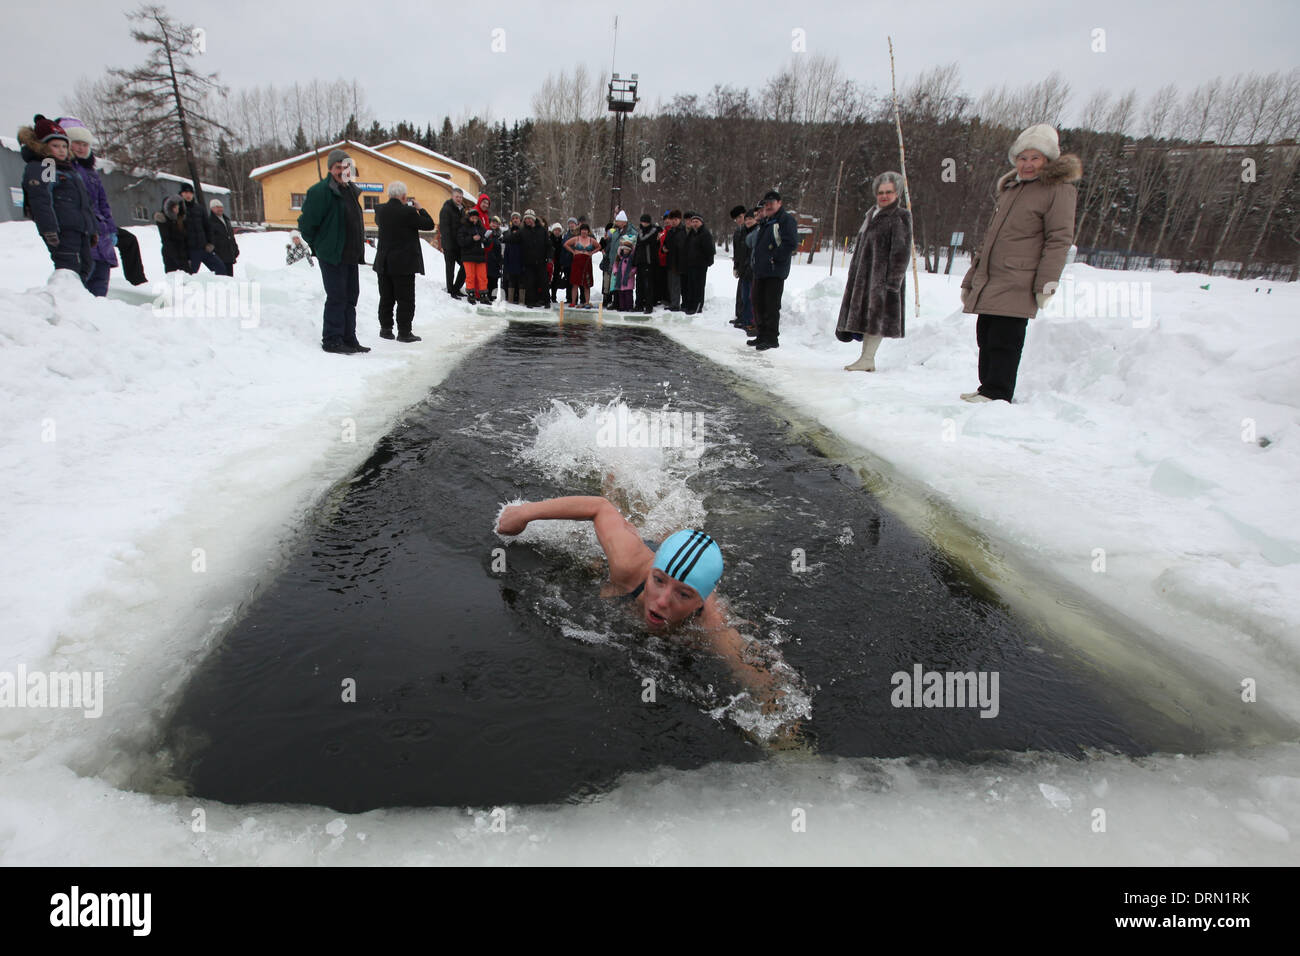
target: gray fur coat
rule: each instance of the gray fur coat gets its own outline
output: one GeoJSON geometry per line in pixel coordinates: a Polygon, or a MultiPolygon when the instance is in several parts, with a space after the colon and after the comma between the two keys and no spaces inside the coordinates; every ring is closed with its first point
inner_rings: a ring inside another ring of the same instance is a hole
{"type": "Polygon", "coordinates": [[[845,342],[853,341],[854,335],[877,335],[891,338],[904,337],[905,274],[910,257],[912,226],[910,211],[895,203],[883,209],[875,207],[858,234],[855,250],[850,266],[836,330],[836,339],[845,342]]]}

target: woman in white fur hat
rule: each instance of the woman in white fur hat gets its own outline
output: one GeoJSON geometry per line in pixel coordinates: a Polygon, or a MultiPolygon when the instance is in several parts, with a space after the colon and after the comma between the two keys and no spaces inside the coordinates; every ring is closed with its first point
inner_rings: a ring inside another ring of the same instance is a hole
{"type": "Polygon", "coordinates": [[[996,207],[990,227],[961,284],[964,312],[978,314],[976,330],[979,349],[979,389],[960,395],[967,402],[1012,401],[1027,325],[1052,295],[1073,241],[1077,193],[1074,185],[1082,176],[1082,163],[1075,154],[1061,155],[1057,130],[1045,123],[1024,129],[1008,152],[1015,168],[998,179],[995,189],[996,207]]]}

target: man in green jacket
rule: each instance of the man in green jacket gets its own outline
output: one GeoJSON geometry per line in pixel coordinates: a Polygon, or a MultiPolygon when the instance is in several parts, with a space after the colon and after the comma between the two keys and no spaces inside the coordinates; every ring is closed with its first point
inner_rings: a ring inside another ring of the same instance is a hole
{"type": "Polygon", "coordinates": [[[326,297],[323,319],[322,349],[328,353],[349,354],[371,351],[358,343],[356,335],[356,305],[359,295],[359,265],[364,263],[364,228],[357,187],[351,182],[351,159],[342,149],[334,149],[328,156],[328,175],[307,191],[298,222],[298,229],[319,260],[326,297]]]}

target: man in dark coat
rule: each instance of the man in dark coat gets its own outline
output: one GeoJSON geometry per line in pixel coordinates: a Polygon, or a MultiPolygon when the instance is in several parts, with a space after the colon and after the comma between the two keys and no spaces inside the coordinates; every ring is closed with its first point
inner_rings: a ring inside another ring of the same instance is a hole
{"type": "Polygon", "coordinates": [[[666,252],[665,267],[667,278],[668,311],[682,311],[682,275],[684,267],[683,258],[686,236],[686,231],[680,210],[672,210],[664,222],[664,235],[661,240],[666,252]]]}
{"type": "Polygon", "coordinates": [[[200,265],[205,265],[214,273],[220,275],[228,275],[227,266],[215,254],[208,217],[195,198],[194,188],[190,183],[183,183],[180,189],[180,196],[185,205],[185,221],[187,237],[188,265],[187,271],[192,274],[197,273],[200,265]]]}
{"type": "Polygon", "coordinates": [[[232,224],[225,214],[222,199],[212,199],[209,203],[210,214],[209,219],[209,229],[215,254],[226,266],[226,275],[233,275],[233,266],[239,257],[239,249],[232,224]]]}
{"type": "Polygon", "coordinates": [[[359,265],[364,263],[364,223],[358,198],[359,190],[350,180],[351,159],[342,149],[335,149],[328,154],[328,176],[308,189],[298,222],[298,229],[320,262],[322,279],[326,294],[323,319],[322,350],[333,353],[348,354],[371,351],[358,342],[356,336],[356,305],[359,294],[359,265]]]}
{"type": "Polygon", "coordinates": [[[381,338],[393,339],[394,306],[396,306],[397,341],[407,343],[420,341],[421,337],[412,334],[412,325],[415,308],[415,274],[424,274],[423,257],[419,232],[435,230],[435,222],[416,199],[407,199],[407,187],[400,180],[389,184],[389,201],[374,212],[378,235],[374,266],[378,279],[379,297],[378,316],[381,338]]]}
{"type": "Polygon", "coordinates": [[[463,191],[458,187],[454,187],[450,198],[446,200],[440,210],[438,222],[438,242],[444,258],[447,292],[454,298],[463,298],[462,290],[465,280],[464,266],[459,261],[458,239],[460,227],[464,219],[464,212],[462,207],[463,191]]]}
{"type": "Polygon", "coordinates": [[[683,313],[693,314],[702,312],[706,285],[707,271],[714,261],[716,252],[713,237],[698,214],[689,212],[682,257],[683,269],[683,313]]]}
{"type": "Polygon", "coordinates": [[[648,214],[643,214],[640,218],[638,240],[633,253],[633,262],[636,268],[636,282],[635,309],[649,315],[653,310],[655,300],[654,285],[654,273],[657,266],[658,237],[659,231],[648,214]]]}
{"type": "Polygon", "coordinates": [[[760,351],[779,347],[779,321],[784,282],[789,274],[792,258],[798,246],[798,229],[796,220],[784,207],[779,191],[771,190],[763,196],[764,215],[757,228],[752,263],[754,279],[752,295],[758,335],[746,343],[760,351]]]}
{"type": "Polygon", "coordinates": [[[750,295],[752,280],[751,251],[746,242],[746,237],[756,223],[749,209],[742,204],[731,208],[730,215],[736,226],[732,239],[733,276],[737,279],[735,302],[735,320],[732,324],[742,329],[753,324],[752,305],[750,295]]]}
{"type": "Polygon", "coordinates": [[[527,209],[523,216],[521,229],[502,236],[502,242],[508,245],[518,244],[522,248],[524,269],[522,283],[524,290],[526,307],[549,307],[549,295],[541,294],[546,287],[546,265],[551,253],[551,245],[546,229],[539,224],[533,209],[527,209]]]}

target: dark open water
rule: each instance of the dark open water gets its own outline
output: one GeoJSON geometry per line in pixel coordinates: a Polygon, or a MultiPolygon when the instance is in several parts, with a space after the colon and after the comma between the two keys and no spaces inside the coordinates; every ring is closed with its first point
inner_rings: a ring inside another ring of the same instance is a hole
{"type": "Polygon", "coordinates": [[[1204,749],[1203,738],[1120,691],[1011,618],[983,584],[875,504],[850,468],[820,455],[779,413],[741,398],[727,376],[651,330],[515,324],[465,362],[378,445],[370,459],[323,504],[278,578],[265,587],[191,681],[167,728],[165,750],[173,772],[193,795],[224,801],[314,803],[346,811],[405,805],[491,805],[554,802],[600,792],[625,771],[764,759],[769,752],[726,707],[735,691],[719,663],[670,642],[648,641],[617,605],[596,596],[602,576],[588,560],[546,545],[511,545],[505,573],[493,573],[493,520],[504,501],[601,492],[600,475],[557,475],[520,457],[554,399],[579,409],[620,397],[632,408],[660,408],[670,390],[673,409],[707,415],[711,448],[681,480],[708,511],[707,530],[721,542],[729,565],[720,590],[798,675],[791,685],[811,698],[812,716],[800,724],[807,747],[841,756],[981,758],[991,751],[1036,749],[1079,755],[1088,747],[1130,753],[1204,749]],[[890,675],[920,662],[927,670],[998,671],[1000,712],[995,719],[980,719],[978,709],[904,709],[892,707],[890,675]],[[642,702],[642,678],[660,682],[655,704],[642,702]],[[790,570],[794,547],[805,549],[808,572],[790,570]],[[341,700],[346,679],[356,681],[356,702],[341,700]]]}

